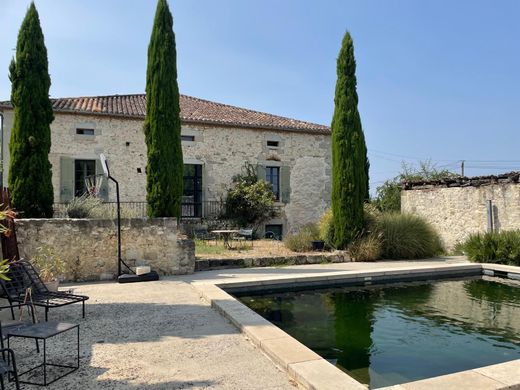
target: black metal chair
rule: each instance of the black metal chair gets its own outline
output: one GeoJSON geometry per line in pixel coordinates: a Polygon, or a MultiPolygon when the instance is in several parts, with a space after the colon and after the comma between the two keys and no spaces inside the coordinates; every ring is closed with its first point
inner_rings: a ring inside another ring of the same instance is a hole
{"type": "Polygon", "coordinates": [[[13,381],[15,385],[16,390],[19,390],[20,388],[16,365],[15,356],[13,350],[6,348],[1,348],[0,351],[2,358],[0,361],[0,389],[5,390],[5,385],[4,380],[7,376],[7,381],[13,381]]]}
{"type": "MultiPolygon", "coordinates": [[[[71,294],[63,292],[55,292],[48,289],[40,278],[38,273],[31,263],[25,260],[21,260],[11,263],[7,276],[10,280],[0,280],[0,284],[3,290],[4,296],[13,307],[13,303],[25,303],[26,297],[25,297],[27,289],[31,288],[31,300],[33,305],[45,308],[45,321],[48,321],[48,312],[51,308],[55,308],[81,302],[82,304],[82,316],[85,317],[85,301],[89,299],[89,296],[71,294]]],[[[15,318],[13,308],[11,308],[12,317],[15,318]]]]}
{"type": "Polygon", "coordinates": [[[250,240],[251,242],[251,247],[253,247],[253,229],[247,229],[241,228],[235,235],[233,238],[234,240],[241,241],[245,241],[250,240]]]}

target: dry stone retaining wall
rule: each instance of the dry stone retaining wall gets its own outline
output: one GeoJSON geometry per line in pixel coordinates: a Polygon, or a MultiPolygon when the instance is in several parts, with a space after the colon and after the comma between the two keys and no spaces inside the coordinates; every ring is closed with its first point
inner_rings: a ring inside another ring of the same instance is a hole
{"type": "Polygon", "coordinates": [[[407,190],[403,190],[401,196],[401,211],[412,213],[422,216],[436,228],[441,237],[446,249],[451,250],[458,242],[463,242],[471,233],[483,232],[487,231],[487,209],[486,202],[490,199],[493,203],[494,224],[496,231],[505,230],[520,229],[520,183],[495,183],[481,186],[449,187],[435,187],[407,190]]]}
{"type": "MultiPolygon", "coordinates": [[[[45,245],[50,247],[67,263],[67,269],[63,280],[94,280],[113,279],[117,274],[117,230],[115,220],[74,219],[21,219],[17,221],[17,235],[21,257],[31,259],[37,252],[37,248],[45,245]]],[[[179,232],[176,220],[168,218],[156,218],[152,219],[122,219],[122,259],[130,265],[148,265],[161,275],[184,274],[194,273],[195,264],[194,243],[179,232]]]]}

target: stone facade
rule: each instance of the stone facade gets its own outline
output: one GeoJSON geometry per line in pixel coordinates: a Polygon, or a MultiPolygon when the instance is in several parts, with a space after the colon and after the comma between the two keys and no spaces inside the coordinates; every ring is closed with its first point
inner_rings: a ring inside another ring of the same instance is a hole
{"type": "Polygon", "coordinates": [[[520,183],[492,183],[487,185],[455,187],[450,188],[442,187],[419,188],[401,191],[401,208],[402,212],[414,213],[423,217],[434,226],[440,235],[446,249],[450,250],[458,243],[464,241],[470,234],[487,231],[488,224],[487,209],[487,201],[491,199],[493,206],[493,222],[496,230],[503,230],[520,229],[520,183]]]}
{"type": "MultiPolygon", "coordinates": [[[[117,232],[114,220],[64,219],[21,219],[16,221],[20,254],[21,258],[32,259],[37,252],[37,247],[46,246],[51,248],[65,261],[67,269],[63,280],[97,280],[112,279],[117,276],[117,232]]],[[[178,232],[176,220],[168,218],[158,218],[154,219],[122,219],[122,258],[130,266],[148,265],[161,275],[188,274],[194,272],[195,264],[194,243],[178,232]]]]}
{"type": "MultiPolygon", "coordinates": [[[[280,167],[280,188],[282,195],[278,205],[283,210],[282,217],[267,224],[282,224],[284,232],[296,229],[306,223],[317,221],[326,207],[330,206],[331,182],[331,169],[330,134],[315,134],[302,131],[290,131],[208,126],[191,124],[182,126],[182,135],[194,138],[182,142],[184,163],[202,165],[202,201],[218,201],[224,196],[233,176],[240,172],[245,162],[262,167],[280,167]],[[272,147],[274,141],[278,146],[272,147]]],[[[49,158],[53,168],[53,179],[55,202],[68,202],[74,193],[74,174],[73,161],[78,160],[97,160],[100,153],[104,153],[108,160],[111,173],[120,183],[121,200],[128,202],[144,202],[146,198],[146,151],[142,119],[98,115],[55,112],[55,121],[51,124],[52,136],[52,146],[49,158]],[[77,129],[90,129],[93,134],[77,134],[77,129]]],[[[9,141],[12,124],[13,111],[5,108],[5,139],[9,141]]],[[[108,200],[115,201],[115,190],[111,182],[105,195],[108,200]]],[[[3,147],[7,167],[9,161],[7,141],[3,147]]],[[[96,173],[102,173],[99,162],[96,167],[96,173]]],[[[4,185],[8,182],[5,174],[4,185]]]]}

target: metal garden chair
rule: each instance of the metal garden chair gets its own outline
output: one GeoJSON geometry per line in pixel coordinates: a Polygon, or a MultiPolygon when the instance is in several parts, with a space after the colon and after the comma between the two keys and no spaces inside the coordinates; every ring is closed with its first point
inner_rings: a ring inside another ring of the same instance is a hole
{"type": "MultiPolygon", "coordinates": [[[[31,288],[31,301],[34,306],[45,308],[45,321],[48,321],[48,312],[51,308],[55,308],[81,302],[82,304],[82,316],[85,317],[85,301],[89,299],[89,296],[78,295],[61,292],[50,291],[44,284],[35,268],[27,260],[19,260],[10,264],[9,272],[7,274],[9,281],[0,280],[0,283],[5,297],[12,306],[15,303],[26,303],[26,293],[27,289],[31,288]]],[[[14,309],[11,307],[11,311],[13,319],[15,318],[14,313],[14,309]]]]}

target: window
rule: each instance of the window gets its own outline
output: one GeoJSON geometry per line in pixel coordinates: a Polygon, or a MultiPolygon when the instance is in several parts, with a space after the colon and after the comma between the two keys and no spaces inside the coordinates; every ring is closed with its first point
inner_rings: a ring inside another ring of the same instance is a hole
{"type": "Polygon", "coordinates": [[[269,141],[268,139],[267,143],[267,147],[270,148],[278,148],[279,146],[279,141],[269,141]]]}
{"type": "Polygon", "coordinates": [[[76,134],[81,135],[95,135],[95,133],[94,129],[88,128],[77,128],[76,130],[76,134]]]}
{"type": "Polygon", "coordinates": [[[194,142],[195,140],[195,136],[191,135],[181,135],[181,141],[183,141],[194,142]]]}
{"type": "Polygon", "coordinates": [[[265,225],[265,238],[269,239],[282,240],[283,238],[283,226],[280,224],[273,224],[269,225],[265,225]]]}
{"type": "Polygon", "coordinates": [[[187,217],[198,218],[202,217],[202,165],[196,164],[184,164],[184,181],[182,201],[182,216],[187,217]]]}
{"type": "Polygon", "coordinates": [[[76,197],[82,195],[88,191],[85,184],[85,177],[95,174],[95,160],[75,160],[74,165],[74,172],[75,176],[74,185],[74,194],[76,197]]]}
{"type": "Polygon", "coordinates": [[[275,195],[275,199],[278,201],[280,198],[280,167],[266,167],[266,181],[270,183],[272,187],[272,190],[275,195]]]}

